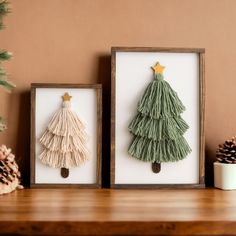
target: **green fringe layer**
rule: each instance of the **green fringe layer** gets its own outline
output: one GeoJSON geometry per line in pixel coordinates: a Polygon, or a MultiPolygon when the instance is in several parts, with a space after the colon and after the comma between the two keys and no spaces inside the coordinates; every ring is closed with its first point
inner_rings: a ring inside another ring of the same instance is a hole
{"type": "Polygon", "coordinates": [[[159,163],[166,162],[173,162],[181,160],[185,158],[191,151],[191,149],[183,136],[175,140],[171,140],[165,139],[158,141],[154,141],[154,140],[139,136],[136,136],[130,146],[128,150],[128,153],[132,156],[136,158],[146,162],[150,162],[154,163],[155,162],[159,163]]]}
{"type": "Polygon", "coordinates": [[[142,113],[143,114],[150,116],[157,119],[161,117],[171,117],[176,116],[183,112],[185,108],[181,101],[178,97],[177,93],[172,89],[168,82],[167,82],[161,78],[157,77],[156,77],[153,82],[150,83],[145,91],[143,96],[139,102],[138,105],[138,111],[142,113]]]}
{"type": "Polygon", "coordinates": [[[143,116],[143,115],[139,113],[132,121],[129,126],[129,131],[135,135],[155,140],[168,139],[172,139],[172,140],[180,138],[186,131],[189,127],[185,121],[183,120],[181,116],[171,117],[169,117],[162,119],[157,120],[152,118],[148,116],[143,116]]]}

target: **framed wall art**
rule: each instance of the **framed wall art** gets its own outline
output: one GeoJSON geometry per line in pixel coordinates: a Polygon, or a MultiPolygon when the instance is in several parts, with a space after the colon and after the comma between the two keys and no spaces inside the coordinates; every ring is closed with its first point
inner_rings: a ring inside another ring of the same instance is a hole
{"type": "Polygon", "coordinates": [[[111,188],[120,188],[201,188],[205,186],[204,175],[204,58],[205,49],[196,48],[173,48],[113,47],[112,51],[111,106],[111,188]]]}
{"type": "Polygon", "coordinates": [[[100,84],[92,84],[88,85],[76,84],[32,84],[31,87],[31,187],[60,187],[99,188],[101,185],[101,162],[102,102],[102,88],[100,84]]]}

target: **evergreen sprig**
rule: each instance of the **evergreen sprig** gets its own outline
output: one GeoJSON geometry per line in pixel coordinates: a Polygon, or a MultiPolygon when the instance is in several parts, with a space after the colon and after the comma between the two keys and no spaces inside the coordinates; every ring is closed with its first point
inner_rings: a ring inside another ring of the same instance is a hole
{"type": "Polygon", "coordinates": [[[6,126],[5,121],[1,116],[0,119],[0,132],[4,131],[7,127],[6,126]]]}
{"type": "MultiPolygon", "coordinates": [[[[4,88],[5,90],[10,91],[14,88],[15,88],[15,85],[7,79],[7,74],[4,69],[0,68],[0,87],[4,88]]],[[[9,0],[0,0],[0,30],[4,28],[3,21],[3,17],[10,12],[9,0]]],[[[11,53],[5,50],[0,50],[0,62],[2,61],[9,60],[11,57],[11,53]]],[[[4,131],[7,127],[6,126],[5,121],[1,116],[0,119],[0,132],[4,131]]]]}
{"type": "Polygon", "coordinates": [[[0,69],[0,87],[1,87],[5,89],[10,92],[11,90],[15,88],[15,84],[11,82],[8,80],[7,79],[7,75],[5,71],[5,69],[4,71],[1,67],[0,69]]]}
{"type": "Polygon", "coordinates": [[[4,27],[4,25],[2,21],[4,16],[10,12],[9,2],[6,0],[0,0],[0,29],[1,31],[4,27]]]}
{"type": "MultiPolygon", "coordinates": [[[[7,74],[4,69],[0,67],[0,86],[8,91],[11,91],[14,87],[15,89],[15,85],[11,82],[7,80],[7,74]]],[[[3,16],[4,16],[10,12],[9,1],[7,0],[0,0],[0,30],[3,26],[2,20],[3,16]]],[[[0,50],[0,62],[3,61],[8,60],[11,58],[12,54],[9,52],[5,50],[0,50]]],[[[0,122],[1,124],[1,120],[0,118],[0,122]]]]}
{"type": "Polygon", "coordinates": [[[9,2],[6,0],[2,0],[4,1],[0,1],[0,16],[3,16],[10,12],[9,2]]]}
{"type": "Polygon", "coordinates": [[[1,87],[7,90],[8,91],[10,91],[15,88],[15,84],[8,80],[4,79],[0,79],[0,87],[1,87]]]}
{"type": "Polygon", "coordinates": [[[1,31],[4,27],[4,25],[2,21],[1,20],[0,18],[0,29],[1,31]]]}
{"type": "Polygon", "coordinates": [[[12,54],[9,52],[5,50],[0,50],[0,61],[10,60],[9,59],[11,58],[12,54]]]}

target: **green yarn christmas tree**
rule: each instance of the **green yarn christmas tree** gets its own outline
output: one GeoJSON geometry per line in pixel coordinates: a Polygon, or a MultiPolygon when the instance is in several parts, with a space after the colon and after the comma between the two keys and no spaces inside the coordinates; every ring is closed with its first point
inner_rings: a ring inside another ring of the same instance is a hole
{"type": "Polygon", "coordinates": [[[139,102],[137,107],[138,113],[129,126],[129,130],[134,136],[133,140],[129,147],[128,152],[130,155],[142,161],[151,162],[152,166],[153,172],[158,173],[161,168],[160,163],[165,162],[175,162],[184,159],[191,151],[191,149],[183,136],[189,127],[186,122],[182,119],[181,115],[185,110],[185,108],[175,91],[171,87],[168,82],[164,80],[163,73],[164,67],[158,63],[152,68],[154,71],[154,79],[148,86],[139,102]]]}

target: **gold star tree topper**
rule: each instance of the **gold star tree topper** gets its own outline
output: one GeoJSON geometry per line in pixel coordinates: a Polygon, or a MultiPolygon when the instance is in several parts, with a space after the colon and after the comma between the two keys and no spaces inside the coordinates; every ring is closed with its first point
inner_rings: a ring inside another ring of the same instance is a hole
{"type": "Polygon", "coordinates": [[[62,97],[63,101],[71,101],[69,100],[73,97],[71,96],[66,92],[62,97]]]}
{"type": "Polygon", "coordinates": [[[165,69],[165,67],[159,64],[161,63],[157,62],[155,66],[151,67],[153,70],[155,74],[162,74],[164,69],[165,69]]]}

